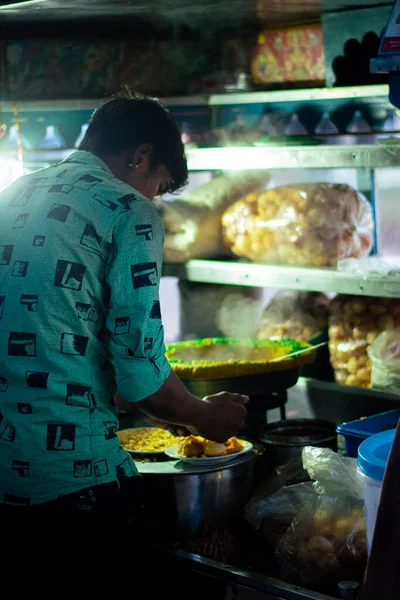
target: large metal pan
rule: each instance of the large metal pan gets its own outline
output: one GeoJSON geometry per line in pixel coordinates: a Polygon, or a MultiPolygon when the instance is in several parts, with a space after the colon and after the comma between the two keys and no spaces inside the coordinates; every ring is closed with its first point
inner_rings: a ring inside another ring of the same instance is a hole
{"type": "Polygon", "coordinates": [[[137,467],[143,478],[145,505],[148,513],[152,518],[155,541],[165,543],[175,543],[187,541],[203,523],[225,523],[241,514],[253,491],[255,466],[257,455],[253,450],[245,455],[218,467],[203,466],[195,466],[179,461],[173,461],[149,463],[137,463],[137,467]]]}
{"type": "Polygon", "coordinates": [[[245,394],[251,396],[268,396],[271,394],[284,391],[294,386],[297,382],[301,371],[301,367],[296,367],[291,369],[261,374],[223,379],[181,379],[182,382],[189,391],[198,397],[202,397],[222,391],[245,394]]]}

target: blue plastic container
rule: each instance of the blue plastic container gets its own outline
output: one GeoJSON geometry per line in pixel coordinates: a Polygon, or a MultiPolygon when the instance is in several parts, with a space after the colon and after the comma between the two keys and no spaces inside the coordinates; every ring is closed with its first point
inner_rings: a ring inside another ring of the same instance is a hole
{"type": "Polygon", "coordinates": [[[345,440],[345,445],[347,456],[357,458],[358,454],[358,448],[363,441],[371,436],[388,430],[395,429],[400,418],[400,408],[389,411],[361,419],[339,425],[336,430],[338,434],[343,435],[345,440]]]}

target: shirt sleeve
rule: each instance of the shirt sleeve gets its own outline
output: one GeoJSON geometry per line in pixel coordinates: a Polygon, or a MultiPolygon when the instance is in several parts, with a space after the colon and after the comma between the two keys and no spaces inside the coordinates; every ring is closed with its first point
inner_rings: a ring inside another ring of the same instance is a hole
{"type": "Polygon", "coordinates": [[[156,392],[162,385],[170,374],[170,365],[165,357],[164,334],[160,311],[159,288],[162,264],[162,250],[164,238],[164,230],[162,221],[157,209],[150,201],[143,198],[136,198],[116,220],[113,230],[113,246],[106,274],[106,281],[109,293],[109,309],[106,324],[111,334],[110,349],[113,355],[117,386],[123,398],[130,402],[137,402],[156,392]]]}

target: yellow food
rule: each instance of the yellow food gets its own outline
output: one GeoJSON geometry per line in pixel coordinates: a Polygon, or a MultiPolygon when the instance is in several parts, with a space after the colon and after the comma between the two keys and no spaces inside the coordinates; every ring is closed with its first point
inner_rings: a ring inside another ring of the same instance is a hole
{"type": "Polygon", "coordinates": [[[371,345],[379,334],[384,331],[390,331],[400,326],[400,299],[361,297],[345,295],[339,295],[331,302],[329,322],[329,340],[330,360],[335,372],[336,383],[352,386],[367,388],[371,386],[371,362],[368,356],[368,351],[371,345]]]}
{"type": "Polygon", "coordinates": [[[178,453],[183,456],[188,457],[199,457],[204,453],[204,449],[206,440],[200,436],[196,436],[190,435],[180,441],[178,445],[178,453]]]}
{"type": "Polygon", "coordinates": [[[181,438],[177,445],[178,453],[183,457],[196,457],[200,458],[224,456],[228,454],[232,454],[237,453],[243,450],[243,445],[237,438],[233,437],[229,439],[224,443],[219,443],[211,441],[199,436],[190,435],[184,438],[181,438]]]}
{"type": "Polygon", "coordinates": [[[236,437],[230,437],[225,443],[226,450],[227,454],[233,454],[239,452],[243,449],[242,445],[236,437]]]}
{"type": "Polygon", "coordinates": [[[311,362],[315,359],[315,351],[310,348],[310,351],[279,361],[273,359],[281,358],[291,353],[308,348],[309,344],[289,339],[281,340],[224,338],[220,337],[189,340],[167,345],[165,355],[175,373],[182,379],[217,379],[253,375],[295,368],[311,362]]]}
{"type": "Polygon", "coordinates": [[[118,436],[123,447],[129,450],[144,452],[162,452],[175,443],[178,438],[168,431],[157,428],[132,428],[124,430],[118,432],[118,436]]]}
{"type": "Polygon", "coordinates": [[[280,264],[322,267],[327,266],[336,266],[338,259],[349,257],[362,257],[367,255],[372,247],[373,235],[373,221],[371,207],[364,197],[351,187],[346,185],[323,183],[309,183],[283,186],[256,193],[250,193],[227,209],[223,215],[222,220],[225,246],[236,255],[255,261],[280,264]]]}

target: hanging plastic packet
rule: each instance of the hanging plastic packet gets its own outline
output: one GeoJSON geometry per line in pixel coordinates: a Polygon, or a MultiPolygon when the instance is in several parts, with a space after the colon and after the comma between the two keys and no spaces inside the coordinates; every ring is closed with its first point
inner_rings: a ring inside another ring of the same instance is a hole
{"type": "MultiPolygon", "coordinates": [[[[18,151],[19,145],[19,137],[18,126],[15,124],[9,128],[9,134],[7,139],[4,145],[5,149],[9,150],[18,151]]],[[[24,134],[21,133],[21,137],[22,147],[25,150],[31,150],[32,147],[29,141],[24,134]]]]}
{"type": "Polygon", "coordinates": [[[62,148],[66,146],[65,142],[59,133],[54,125],[47,125],[45,136],[38,146],[42,149],[58,149],[62,148]]]}
{"type": "Polygon", "coordinates": [[[315,134],[323,141],[328,144],[333,144],[338,143],[338,138],[336,137],[339,132],[336,126],[330,118],[328,112],[324,112],[322,116],[315,129],[315,134]]]}
{"type": "Polygon", "coordinates": [[[351,134],[347,136],[347,144],[365,144],[374,143],[375,137],[372,133],[371,129],[367,121],[364,119],[360,110],[356,110],[351,120],[347,126],[346,129],[347,134],[351,134]]]}
{"type": "Polygon", "coordinates": [[[307,130],[301,122],[297,113],[294,113],[284,131],[285,135],[289,136],[293,136],[297,135],[300,136],[304,136],[308,135],[307,130]]]}

